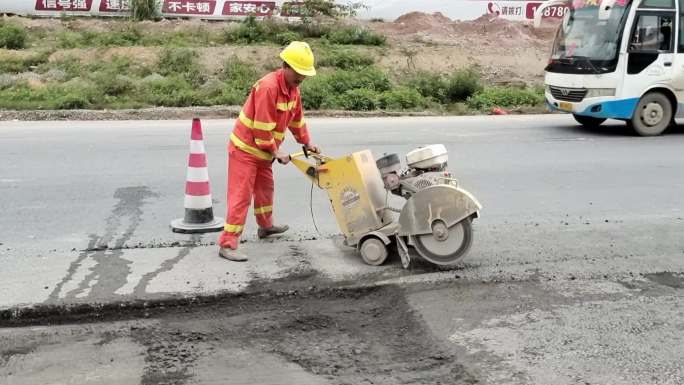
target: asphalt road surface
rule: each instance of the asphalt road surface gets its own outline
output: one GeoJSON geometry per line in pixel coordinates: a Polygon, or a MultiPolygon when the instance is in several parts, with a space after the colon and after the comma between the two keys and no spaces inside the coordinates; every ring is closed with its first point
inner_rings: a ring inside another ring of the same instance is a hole
{"type": "MultiPolygon", "coordinates": [[[[214,383],[305,384],[684,384],[684,204],[684,130],[678,129],[657,138],[637,138],[619,123],[591,131],[579,128],[569,116],[359,119],[311,119],[313,140],[333,157],[368,147],[376,156],[390,152],[404,153],[421,144],[444,143],[449,150],[451,171],[483,204],[482,217],[475,223],[475,245],[461,266],[447,273],[452,279],[435,284],[423,277],[363,290],[263,298],[235,298],[213,305],[120,315],[107,322],[33,326],[0,329],[0,376],[10,384],[209,384],[214,383]]],[[[15,256],[45,256],[93,246],[93,240],[111,247],[127,245],[158,246],[186,239],[167,230],[170,219],[181,216],[190,122],[138,121],[130,122],[3,122],[0,131],[0,259],[7,270],[22,262],[15,256]]],[[[276,219],[293,227],[289,240],[317,235],[309,211],[310,184],[292,167],[276,166],[276,219]]],[[[204,129],[216,213],[221,216],[225,209],[225,144],[230,121],[204,121],[204,129]]],[[[325,196],[315,191],[313,209],[322,238],[338,233],[325,196]]],[[[253,220],[246,238],[253,238],[253,220]]],[[[203,236],[203,242],[212,242],[215,236],[203,236]]]]}

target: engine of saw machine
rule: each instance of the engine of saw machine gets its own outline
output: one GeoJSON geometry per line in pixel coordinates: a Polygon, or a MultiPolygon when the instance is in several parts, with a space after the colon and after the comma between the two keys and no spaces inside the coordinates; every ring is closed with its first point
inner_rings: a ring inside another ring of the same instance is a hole
{"type": "Polygon", "coordinates": [[[388,256],[388,246],[395,243],[404,267],[409,267],[413,249],[425,260],[438,265],[452,265],[462,258],[471,247],[473,236],[471,221],[479,216],[480,204],[470,193],[458,186],[458,182],[447,169],[448,154],[444,145],[438,144],[418,148],[406,154],[406,167],[402,167],[398,154],[387,154],[374,161],[372,154],[367,150],[336,158],[303,152],[291,155],[292,163],[322,189],[326,190],[347,245],[357,247],[364,261],[372,265],[381,265],[388,256]],[[403,206],[395,209],[388,204],[390,193],[404,198],[403,206]]]}
{"type": "Polygon", "coordinates": [[[457,181],[447,169],[448,154],[444,145],[439,144],[419,148],[412,151],[406,155],[408,169],[403,169],[398,154],[388,154],[375,161],[381,175],[385,188],[394,194],[408,199],[417,192],[428,187],[438,185],[450,185],[457,187],[457,181]]]}

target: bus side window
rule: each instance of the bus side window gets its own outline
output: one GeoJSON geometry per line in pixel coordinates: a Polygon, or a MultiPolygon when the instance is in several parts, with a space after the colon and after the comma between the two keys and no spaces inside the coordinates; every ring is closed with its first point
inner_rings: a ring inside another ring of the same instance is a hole
{"type": "Polygon", "coordinates": [[[679,33],[679,37],[678,50],[676,50],[680,53],[684,53],[684,27],[682,23],[684,23],[684,0],[679,0],[679,6],[680,12],[678,29],[679,33]]]}
{"type": "Polygon", "coordinates": [[[672,18],[668,16],[664,16],[660,18],[660,41],[659,50],[664,51],[672,51],[672,18]]]}
{"type": "Polygon", "coordinates": [[[639,15],[636,24],[632,38],[630,41],[630,51],[661,51],[672,52],[672,22],[673,20],[671,16],[645,15],[639,15]]]}

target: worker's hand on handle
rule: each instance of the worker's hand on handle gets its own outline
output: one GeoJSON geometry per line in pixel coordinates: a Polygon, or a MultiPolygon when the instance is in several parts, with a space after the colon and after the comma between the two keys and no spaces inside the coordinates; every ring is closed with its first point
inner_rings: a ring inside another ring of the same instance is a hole
{"type": "Polygon", "coordinates": [[[309,144],[304,146],[308,152],[317,153],[315,154],[320,154],[320,149],[318,146],[311,144],[309,144]]]}
{"type": "Polygon", "coordinates": [[[289,163],[291,159],[289,154],[281,151],[277,151],[274,156],[275,158],[279,163],[284,165],[289,163]]]}

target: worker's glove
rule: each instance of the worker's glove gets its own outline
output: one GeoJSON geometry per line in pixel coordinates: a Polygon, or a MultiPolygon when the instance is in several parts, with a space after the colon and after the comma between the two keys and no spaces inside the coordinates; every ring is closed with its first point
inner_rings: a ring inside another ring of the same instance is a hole
{"type": "Polygon", "coordinates": [[[278,151],[274,156],[277,161],[281,164],[285,164],[289,163],[291,159],[289,154],[284,152],[278,151]]]}
{"type": "Polygon", "coordinates": [[[306,145],[305,146],[308,152],[310,152],[318,154],[320,153],[320,149],[318,146],[310,144],[306,145]]]}

